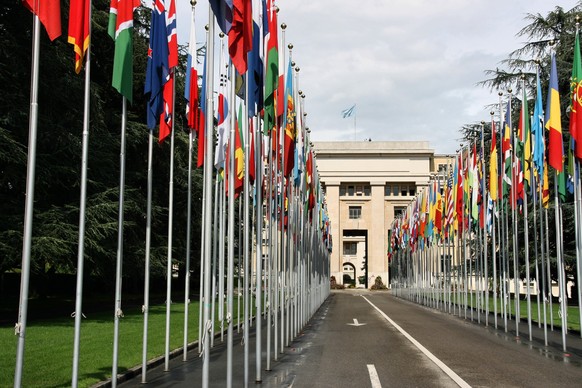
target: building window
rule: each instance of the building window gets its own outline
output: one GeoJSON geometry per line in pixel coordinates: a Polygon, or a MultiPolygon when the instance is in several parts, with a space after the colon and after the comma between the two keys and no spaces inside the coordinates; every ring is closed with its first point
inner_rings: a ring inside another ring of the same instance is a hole
{"type": "Polygon", "coordinates": [[[354,255],[354,257],[357,253],[357,243],[355,242],[344,242],[343,245],[343,255],[354,255]]]}
{"type": "Polygon", "coordinates": [[[384,191],[385,196],[416,196],[416,184],[412,183],[386,183],[384,191]]]}
{"type": "Polygon", "coordinates": [[[371,188],[369,184],[363,183],[355,184],[349,183],[351,184],[341,184],[339,190],[340,196],[371,196],[371,188]]]}
{"type": "Polygon", "coordinates": [[[361,210],[362,210],[361,206],[349,206],[349,219],[360,219],[361,217],[361,210]]]}
{"type": "Polygon", "coordinates": [[[406,207],[399,206],[395,206],[394,209],[394,217],[396,218],[402,216],[406,210],[406,207]]]}

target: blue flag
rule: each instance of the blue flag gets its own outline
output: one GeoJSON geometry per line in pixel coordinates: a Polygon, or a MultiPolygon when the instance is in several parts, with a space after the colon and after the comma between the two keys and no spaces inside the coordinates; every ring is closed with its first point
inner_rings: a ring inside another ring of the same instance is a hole
{"type": "Polygon", "coordinates": [[[355,111],[356,104],[355,106],[355,104],[349,108],[342,111],[342,117],[344,118],[351,117],[355,111]]]}
{"type": "Polygon", "coordinates": [[[214,14],[216,18],[217,23],[224,34],[228,35],[232,25],[233,15],[233,0],[209,0],[210,5],[214,14]]]}
{"type": "Polygon", "coordinates": [[[146,78],[144,90],[145,95],[149,97],[147,109],[147,124],[150,129],[156,128],[160,115],[163,111],[163,86],[167,81],[169,77],[169,70],[168,57],[169,53],[167,32],[165,18],[165,9],[162,0],[155,0],[152,12],[151,25],[146,74],[146,78]]]}

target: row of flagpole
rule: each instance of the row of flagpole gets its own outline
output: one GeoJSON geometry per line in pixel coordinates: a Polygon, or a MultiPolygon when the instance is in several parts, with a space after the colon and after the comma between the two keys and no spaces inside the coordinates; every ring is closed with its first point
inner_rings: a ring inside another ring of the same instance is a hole
{"type": "MultiPolygon", "coordinates": [[[[198,350],[202,359],[202,386],[208,386],[210,379],[210,350],[213,345],[217,308],[222,341],[225,322],[227,326],[227,386],[232,386],[233,364],[235,254],[238,258],[238,293],[243,299],[244,386],[249,382],[249,332],[254,320],[255,330],[256,383],[262,380],[263,345],[262,320],[266,319],[267,370],[329,294],[329,253],[331,249],[330,225],[305,121],[304,94],[298,90],[298,69],[292,61],[290,44],[288,70],[284,72],[285,55],[278,37],[277,9],[271,0],[234,1],[228,21],[228,2],[210,1],[204,74],[199,98],[196,65],[195,14],[192,0],[190,48],[186,80],[187,115],[189,124],[187,226],[183,359],[187,360],[190,283],[190,261],[192,168],[195,131],[198,145],[198,167],[203,166],[203,186],[200,270],[200,310],[198,350]],[[254,20],[253,33],[260,43],[257,72],[271,77],[272,85],[261,79],[258,86],[265,93],[264,122],[259,115],[264,101],[250,99],[252,73],[247,75],[242,97],[237,97],[234,87],[241,62],[245,68],[251,55],[249,46],[232,47],[241,39],[240,31],[248,27],[245,17],[254,20]],[[228,133],[219,134],[215,152],[214,94],[215,18],[224,35],[228,35],[230,60],[227,66],[225,56],[220,64],[221,81],[225,67],[225,95],[219,95],[218,121],[228,119],[228,133]],[[223,150],[227,156],[222,168],[212,162],[223,150]],[[238,223],[244,230],[235,249],[235,228],[238,223]],[[264,19],[270,29],[268,36],[257,24],[264,19]],[[234,115],[237,104],[244,114],[234,115]],[[240,210],[235,220],[236,200],[240,210]],[[231,34],[226,27],[238,30],[231,34]]],[[[169,370],[172,274],[173,186],[175,75],[177,60],[175,0],[154,0],[153,5],[145,93],[148,97],[148,170],[144,273],[142,382],[147,383],[150,255],[153,181],[152,169],[154,128],[159,125],[160,143],[170,135],[170,159],[165,348],[165,370],[169,370]]],[[[132,101],[132,41],[133,13],[139,5],[138,0],[112,0],[109,32],[115,43],[113,85],[122,95],[118,231],[115,290],[112,386],[117,384],[119,342],[119,328],[122,323],[122,291],[125,164],[125,143],[127,119],[127,101],[132,101]]],[[[77,74],[85,66],[85,90],[79,231],[72,386],[78,386],[83,287],[84,235],[89,137],[91,1],[72,0],[69,21],[69,42],[75,46],[77,74]]],[[[14,386],[22,386],[29,275],[34,184],[40,21],[53,40],[61,34],[54,29],[56,17],[47,22],[47,2],[28,0],[27,5],[34,14],[29,152],[19,320],[16,326],[18,341],[14,386]]],[[[235,322],[240,325],[240,305],[235,322]]]]}
{"type": "Polygon", "coordinates": [[[565,186],[566,172],[572,187],[575,235],[576,272],[575,279],[580,323],[582,320],[580,272],[582,239],[580,228],[581,211],[579,163],[582,156],[582,110],[578,99],[582,91],[579,37],[577,24],[573,65],[570,116],[570,152],[568,156],[569,171],[565,169],[555,52],[551,52],[549,88],[545,113],[542,108],[539,73],[537,77],[537,91],[533,116],[529,115],[525,83],[522,76],[521,88],[523,93],[519,123],[516,129],[512,124],[511,118],[513,94],[510,88],[504,115],[502,99],[503,93],[499,92],[499,143],[497,137],[493,110],[491,114],[491,141],[488,159],[484,141],[485,122],[481,123],[479,151],[476,140],[458,150],[453,163],[447,158],[446,171],[432,178],[427,188],[416,197],[403,215],[395,220],[390,230],[389,255],[393,277],[391,283],[397,295],[453,313],[473,320],[477,311],[477,320],[481,323],[481,312],[485,313],[485,324],[489,325],[489,295],[492,294],[494,326],[498,327],[498,317],[502,317],[504,329],[508,331],[508,320],[514,319],[516,336],[520,336],[520,266],[524,267],[528,336],[532,339],[532,292],[537,296],[537,324],[544,330],[544,342],[548,344],[547,310],[549,306],[550,327],[553,331],[552,285],[549,231],[549,194],[548,163],[554,171],[554,221],[559,305],[563,351],[567,349],[567,302],[562,210],[567,196],[565,186]],[[513,280],[513,307],[511,301],[510,280],[513,280]],[[530,226],[528,209],[532,211],[533,226],[530,226]],[[497,150],[501,148],[502,160],[498,161],[497,150]],[[520,219],[524,222],[521,231],[518,225],[520,219]],[[533,250],[533,267],[529,257],[533,250]],[[490,166],[487,174],[485,159],[490,166]],[[548,133],[546,142],[544,127],[548,133]],[[532,279],[536,287],[532,290],[532,279]]]}

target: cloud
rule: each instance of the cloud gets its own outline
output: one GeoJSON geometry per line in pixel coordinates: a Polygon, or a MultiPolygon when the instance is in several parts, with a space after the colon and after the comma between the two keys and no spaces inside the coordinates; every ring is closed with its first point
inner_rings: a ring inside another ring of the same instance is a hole
{"type": "MultiPolygon", "coordinates": [[[[544,15],[555,8],[556,4],[545,0],[438,0],[368,0],[360,2],[349,0],[278,0],[280,22],[286,23],[285,44],[294,43],[293,58],[299,68],[299,87],[306,95],[307,122],[313,140],[349,140],[371,138],[375,140],[427,140],[437,153],[452,153],[458,148],[461,125],[490,120],[489,105],[498,102],[497,91],[489,91],[476,84],[486,78],[484,70],[493,68],[512,51],[524,44],[514,36],[526,24],[525,13],[540,13],[544,15]],[[340,112],[356,103],[356,117],[343,119],[340,112]]],[[[201,2],[196,6],[199,41],[204,37],[203,25],[208,21],[207,2],[201,2]]],[[[187,38],[189,29],[181,33],[180,17],[182,12],[190,12],[188,2],[178,2],[179,35],[187,38]]],[[[577,1],[556,1],[565,9],[571,9],[577,1]]]]}

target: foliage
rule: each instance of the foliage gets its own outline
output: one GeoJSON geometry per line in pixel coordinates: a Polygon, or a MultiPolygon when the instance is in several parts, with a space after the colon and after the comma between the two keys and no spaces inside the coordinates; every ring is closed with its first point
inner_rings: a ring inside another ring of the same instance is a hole
{"type": "Polygon", "coordinates": [[[330,281],[330,289],[345,289],[345,286],[342,284],[338,284],[336,280],[335,276],[331,276],[330,281]]]}
{"type": "Polygon", "coordinates": [[[383,290],[387,289],[387,287],[383,282],[381,277],[379,276],[378,275],[375,279],[374,284],[369,288],[372,290],[383,290]]]}
{"type": "MultiPolygon", "coordinates": [[[[63,35],[51,43],[43,28],[41,33],[38,105],[38,131],[35,180],[34,197],[31,269],[33,275],[49,276],[53,273],[74,273],[77,267],[79,239],[78,233],[83,132],[84,71],[79,74],[74,73],[74,55],[72,46],[66,42],[68,19],[68,0],[62,2],[63,35]]],[[[114,285],[114,277],[118,236],[121,97],[111,86],[114,43],[107,33],[110,3],[106,0],[94,0],[92,25],[89,142],[86,223],[84,255],[86,273],[114,285]]],[[[0,114],[0,203],[0,272],[19,270],[21,263],[28,152],[31,64],[32,14],[18,1],[12,0],[0,10],[0,75],[4,90],[0,95],[0,103],[5,107],[0,114]]],[[[148,142],[148,130],[146,126],[144,87],[150,10],[141,6],[137,12],[134,33],[134,105],[128,105],[123,250],[125,276],[143,277],[145,248],[148,142]]],[[[152,276],[164,276],[167,258],[170,140],[162,144],[154,144],[151,259],[152,276]]],[[[180,263],[187,257],[185,240],[189,135],[185,134],[184,100],[176,98],[174,178],[174,236],[172,253],[173,261],[180,263]]],[[[191,257],[198,257],[202,190],[202,171],[193,169],[191,257]]],[[[177,74],[177,96],[183,95],[185,59],[182,48],[181,64],[177,74]]]]}

